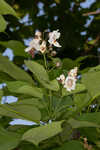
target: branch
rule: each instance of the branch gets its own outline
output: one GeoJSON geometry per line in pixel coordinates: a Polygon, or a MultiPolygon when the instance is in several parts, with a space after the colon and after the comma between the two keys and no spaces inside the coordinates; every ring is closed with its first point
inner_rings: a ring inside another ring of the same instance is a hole
{"type": "Polygon", "coordinates": [[[98,11],[90,12],[82,14],[82,16],[86,16],[93,15],[100,14],[100,10],[96,10],[98,11]]]}

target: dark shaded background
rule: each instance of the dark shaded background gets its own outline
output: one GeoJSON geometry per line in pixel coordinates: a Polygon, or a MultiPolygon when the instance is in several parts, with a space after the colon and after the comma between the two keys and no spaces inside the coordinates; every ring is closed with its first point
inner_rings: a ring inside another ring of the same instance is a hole
{"type": "MultiPolygon", "coordinates": [[[[61,58],[66,58],[66,57],[70,58],[74,60],[80,56],[89,56],[83,62],[82,68],[87,67],[95,66],[95,65],[99,64],[99,52],[100,42],[99,38],[100,28],[100,13],[93,15],[88,15],[87,13],[85,17],[85,13],[93,12],[97,11],[100,7],[100,1],[98,0],[94,0],[92,4],[90,5],[88,4],[89,0],[87,2],[83,8],[83,4],[87,1],[83,0],[39,0],[31,0],[27,1],[23,0],[6,0],[15,10],[21,19],[17,19],[16,17],[8,15],[4,16],[4,17],[8,23],[6,30],[4,33],[0,33],[0,41],[4,41],[15,40],[20,41],[27,45],[28,41],[34,36],[34,33],[37,29],[43,32],[43,31],[47,29],[51,31],[54,30],[59,29],[61,33],[60,44],[61,42],[62,48],[57,50],[58,52],[57,56],[61,58]],[[93,40],[92,44],[89,44],[88,41],[92,41],[93,40]]],[[[22,56],[18,57],[17,55],[13,58],[16,62],[16,64],[23,64],[24,56],[22,56]]],[[[4,52],[5,48],[1,45],[2,52],[4,52]]]]}

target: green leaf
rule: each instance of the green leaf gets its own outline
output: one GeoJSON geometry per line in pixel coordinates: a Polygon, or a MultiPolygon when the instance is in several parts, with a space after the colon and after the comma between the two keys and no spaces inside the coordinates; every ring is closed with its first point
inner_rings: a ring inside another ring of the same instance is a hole
{"type": "Polygon", "coordinates": [[[91,95],[91,96],[95,97],[100,95],[100,71],[93,71],[95,72],[90,72],[83,74],[82,79],[82,83],[84,84],[91,95]]]}
{"type": "Polygon", "coordinates": [[[89,94],[85,92],[81,92],[83,93],[75,94],[74,97],[74,101],[76,105],[78,108],[82,108],[87,106],[91,98],[89,94]]]}
{"type": "Polygon", "coordinates": [[[87,137],[88,141],[92,141],[94,144],[95,142],[96,141],[99,139],[100,135],[97,128],[90,127],[92,128],[86,127],[88,128],[83,128],[79,129],[80,134],[84,137],[87,137]]]}
{"type": "Polygon", "coordinates": [[[29,69],[35,76],[42,85],[48,89],[55,91],[58,91],[59,89],[59,85],[57,81],[55,80],[50,81],[47,73],[43,66],[38,63],[37,63],[33,61],[28,60],[30,61],[25,61],[26,66],[29,68],[29,69]]]}
{"type": "Polygon", "coordinates": [[[71,140],[73,141],[70,141],[64,144],[59,148],[56,148],[52,150],[84,150],[84,148],[82,144],[78,141],[75,140],[71,140]]]}
{"type": "Polygon", "coordinates": [[[44,87],[50,90],[57,91],[59,90],[59,85],[57,80],[54,80],[50,81],[48,82],[50,83],[44,82],[41,81],[41,85],[42,83],[44,87]]]}
{"type": "Polygon", "coordinates": [[[98,65],[95,67],[90,68],[88,72],[92,72],[90,73],[100,71],[100,65],[98,65]]]}
{"type": "Polygon", "coordinates": [[[49,78],[47,73],[43,66],[38,63],[37,62],[28,60],[29,61],[25,61],[26,66],[29,68],[29,69],[36,77],[40,82],[45,82],[49,83],[49,78]]]}
{"type": "Polygon", "coordinates": [[[28,98],[26,99],[19,100],[15,103],[14,101],[14,104],[19,105],[32,105],[38,108],[44,108],[44,106],[42,102],[42,101],[37,98],[29,98],[31,99],[28,98]]]}
{"type": "Polygon", "coordinates": [[[78,120],[83,121],[87,121],[95,123],[99,125],[100,125],[100,112],[91,112],[93,113],[88,113],[82,114],[79,118],[78,116],[78,120]]]}
{"type": "Polygon", "coordinates": [[[5,20],[1,14],[0,17],[0,32],[4,32],[6,28],[7,24],[5,20]]]}
{"type": "Polygon", "coordinates": [[[97,40],[90,40],[92,41],[88,41],[89,46],[90,45],[94,45],[96,41],[97,40]]]}
{"type": "Polygon", "coordinates": [[[8,116],[9,117],[23,119],[32,121],[39,122],[41,118],[41,116],[40,111],[35,107],[33,106],[35,105],[26,105],[28,104],[19,105],[15,103],[16,104],[1,104],[0,107],[0,115],[3,116],[8,116]]]}
{"type": "Polygon", "coordinates": [[[24,142],[21,142],[19,146],[20,150],[40,150],[42,149],[34,145],[33,144],[26,141],[22,141],[24,142]]]}
{"type": "Polygon", "coordinates": [[[53,122],[50,124],[49,124],[35,128],[29,130],[25,133],[24,134],[22,138],[22,140],[25,140],[31,142],[36,145],[37,145],[42,141],[47,139],[53,136],[54,136],[62,131],[61,125],[62,123],[62,121],[58,122],[53,122]]]}
{"type": "Polygon", "coordinates": [[[0,83],[4,83],[6,81],[12,81],[14,79],[12,78],[7,74],[3,72],[0,72],[0,83]]]}
{"type": "Polygon", "coordinates": [[[1,127],[0,128],[0,149],[3,150],[10,150],[16,148],[20,141],[21,137],[19,134],[11,132],[6,131],[6,130],[1,127]]]}
{"type": "Polygon", "coordinates": [[[0,71],[1,71],[8,74],[8,75],[17,80],[27,81],[29,83],[33,84],[34,82],[30,76],[23,70],[18,67],[10,61],[9,62],[8,58],[5,57],[0,54],[0,71]]]}
{"type": "Polygon", "coordinates": [[[16,16],[17,16],[16,13],[12,7],[7,3],[3,0],[0,0],[0,14],[4,15],[9,14],[16,16]]]}
{"type": "Polygon", "coordinates": [[[3,90],[0,89],[0,101],[1,103],[1,99],[3,95],[3,90]]]}
{"type": "Polygon", "coordinates": [[[55,1],[58,5],[60,2],[60,0],[55,0],[55,1]]]}
{"type": "Polygon", "coordinates": [[[78,64],[74,61],[72,59],[66,58],[62,60],[62,68],[68,70],[69,70],[77,66],[78,64]]]}
{"type": "Polygon", "coordinates": [[[83,60],[84,60],[88,58],[90,56],[81,56],[79,57],[74,61],[79,65],[83,60]]]}
{"type": "Polygon", "coordinates": [[[8,41],[0,41],[0,45],[5,46],[3,47],[9,48],[13,50],[15,56],[26,56],[25,50],[24,52],[25,47],[22,42],[14,40],[10,40],[8,41]]]}
{"type": "Polygon", "coordinates": [[[43,96],[42,90],[41,89],[34,86],[32,86],[26,83],[27,82],[17,81],[12,81],[10,82],[6,82],[7,84],[8,90],[11,92],[23,94],[29,95],[35,97],[42,98],[43,96]]]}
{"type": "Polygon", "coordinates": [[[80,121],[70,118],[68,121],[68,122],[72,127],[73,128],[75,129],[76,128],[89,127],[98,127],[99,129],[100,125],[97,124],[92,122],[91,120],[91,122],[89,121],[84,120],[86,121],[80,121]]]}
{"type": "Polygon", "coordinates": [[[67,91],[64,87],[62,90],[62,96],[66,96],[78,93],[82,92],[86,90],[85,86],[82,84],[77,83],[76,86],[75,90],[69,91],[71,92],[67,91]]]}

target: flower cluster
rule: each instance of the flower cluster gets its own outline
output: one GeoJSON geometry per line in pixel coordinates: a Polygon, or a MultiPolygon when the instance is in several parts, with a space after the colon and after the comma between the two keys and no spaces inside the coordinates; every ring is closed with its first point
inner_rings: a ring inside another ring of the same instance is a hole
{"type": "MultiPolygon", "coordinates": [[[[38,31],[35,33],[35,36],[33,40],[29,43],[29,47],[26,48],[25,51],[26,52],[30,53],[32,56],[33,58],[34,56],[34,52],[36,51],[40,51],[38,52],[44,53],[47,49],[47,45],[46,41],[42,38],[42,33],[38,31]]],[[[57,38],[58,40],[60,38],[60,34],[59,30],[55,30],[52,32],[50,32],[48,37],[49,47],[50,48],[52,49],[52,46],[61,47],[61,45],[57,42],[57,38]]]]}
{"type": "Polygon", "coordinates": [[[60,75],[61,76],[56,79],[62,84],[64,88],[66,88],[67,91],[75,90],[77,78],[77,73],[78,69],[76,66],[74,69],[70,70],[67,77],[65,78],[64,74],[60,75]]]}

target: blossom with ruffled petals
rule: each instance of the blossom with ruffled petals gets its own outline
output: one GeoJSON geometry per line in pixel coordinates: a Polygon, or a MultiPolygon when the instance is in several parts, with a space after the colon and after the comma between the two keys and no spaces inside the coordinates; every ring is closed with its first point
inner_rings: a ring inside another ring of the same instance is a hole
{"type": "Polygon", "coordinates": [[[53,45],[57,47],[61,47],[61,45],[55,40],[59,39],[60,35],[61,35],[59,31],[60,30],[54,30],[54,31],[49,33],[49,38],[48,42],[52,45],[53,45]]]}
{"type": "Polygon", "coordinates": [[[43,53],[46,51],[46,41],[42,41],[41,45],[40,46],[40,52],[43,53]]]}
{"type": "Polygon", "coordinates": [[[58,76],[57,79],[60,83],[64,84],[65,82],[65,78],[64,74],[61,74],[59,78],[58,76]]]}
{"type": "Polygon", "coordinates": [[[70,70],[68,74],[68,76],[70,76],[76,78],[77,77],[77,73],[78,69],[76,66],[75,68],[70,70]]]}
{"type": "Polygon", "coordinates": [[[40,31],[36,31],[35,34],[35,39],[42,40],[42,39],[41,36],[42,38],[42,33],[40,31]]]}
{"type": "Polygon", "coordinates": [[[65,87],[67,91],[75,90],[76,84],[76,79],[72,77],[68,76],[65,80],[64,85],[64,89],[65,87]]]}
{"type": "Polygon", "coordinates": [[[25,49],[25,52],[28,52],[32,50],[32,49],[35,50],[39,51],[40,49],[40,43],[38,42],[41,42],[37,39],[33,39],[29,44],[29,47],[25,49]]]}

